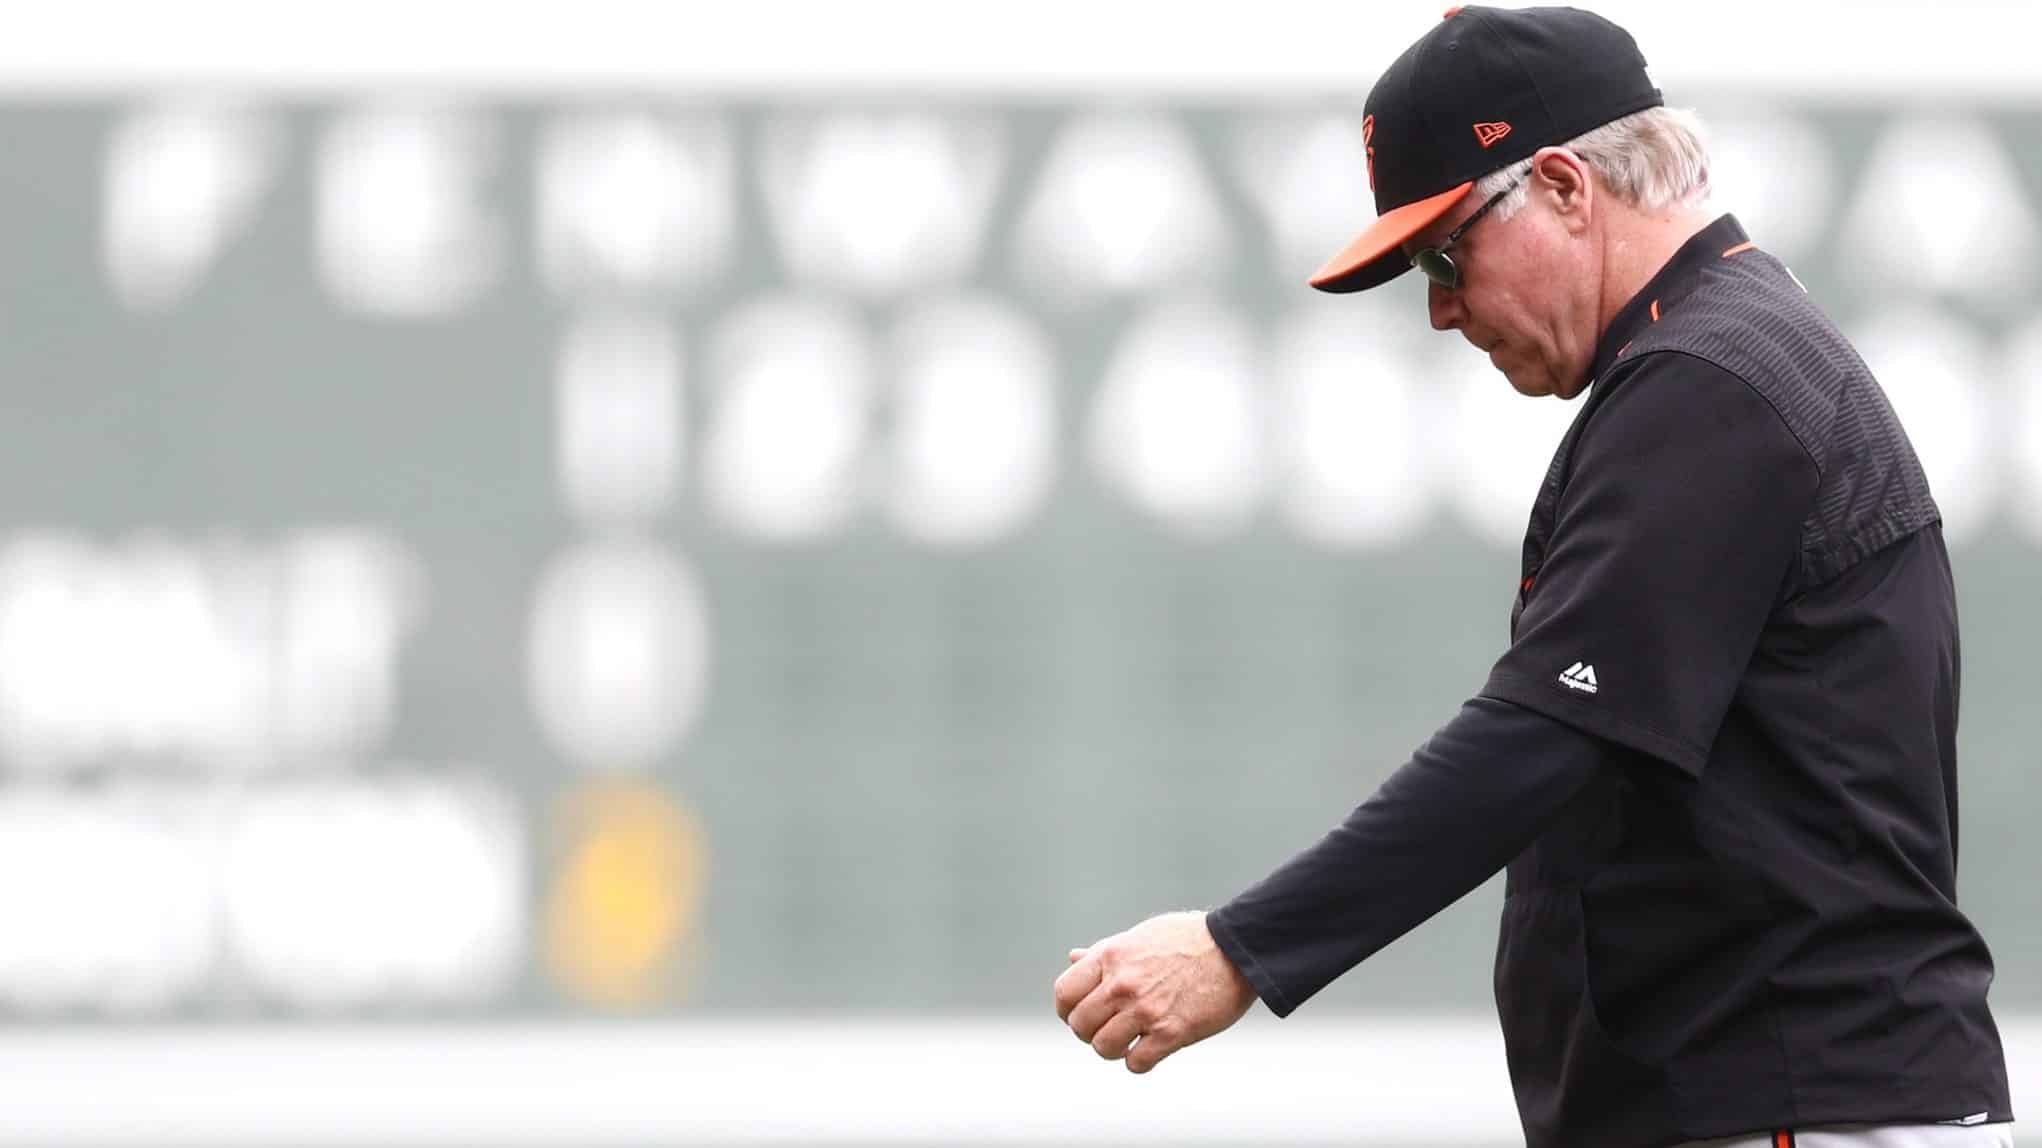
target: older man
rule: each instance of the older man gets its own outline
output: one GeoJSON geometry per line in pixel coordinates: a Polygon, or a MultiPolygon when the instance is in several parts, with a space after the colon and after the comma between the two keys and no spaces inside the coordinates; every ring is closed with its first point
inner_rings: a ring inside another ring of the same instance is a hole
{"type": "Polygon", "coordinates": [[[1524,395],[1587,396],[1535,496],[1507,649],[1476,696],[1340,827],[1213,912],[1165,914],[1071,955],[1054,988],[1058,1011],[1078,1037],[1137,1072],[1235,1022],[1258,998],[1281,1015],[1508,864],[1495,982],[1513,1088],[1533,1148],[1653,1148],[1709,1139],[1724,1145],[2010,1145],[2012,1116],[2000,1042],[1985,1000],[1993,969],[1985,943],[1955,904],[1958,635],[1950,568],[1926,479],[1876,380],[1783,264],[1753,244],[1733,217],[1706,215],[1707,161],[1691,115],[1665,108],[1628,33],[1588,12],[1457,8],[1393,63],[1371,92],[1362,126],[1379,218],[1312,280],[1329,292],[1375,288],[1415,266],[1426,276],[1431,325],[1461,332],[1524,395]]]}

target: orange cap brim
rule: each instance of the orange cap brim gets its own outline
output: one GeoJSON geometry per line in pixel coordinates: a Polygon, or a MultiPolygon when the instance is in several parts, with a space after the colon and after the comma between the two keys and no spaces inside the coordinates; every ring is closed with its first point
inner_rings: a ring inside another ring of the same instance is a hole
{"type": "Polygon", "coordinates": [[[1395,208],[1377,217],[1371,225],[1311,277],[1310,285],[1325,292],[1344,293],[1359,291],[1385,283],[1409,269],[1410,264],[1400,247],[1406,240],[1450,211],[1474,186],[1471,180],[1439,194],[1395,208]]]}

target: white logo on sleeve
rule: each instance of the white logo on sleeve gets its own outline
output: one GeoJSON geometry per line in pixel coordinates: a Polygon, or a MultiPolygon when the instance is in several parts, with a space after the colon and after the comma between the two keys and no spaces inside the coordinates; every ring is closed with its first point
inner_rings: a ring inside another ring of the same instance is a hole
{"type": "Polygon", "coordinates": [[[1592,694],[1598,692],[1598,684],[1594,666],[1578,661],[1559,675],[1559,682],[1570,688],[1592,694]]]}

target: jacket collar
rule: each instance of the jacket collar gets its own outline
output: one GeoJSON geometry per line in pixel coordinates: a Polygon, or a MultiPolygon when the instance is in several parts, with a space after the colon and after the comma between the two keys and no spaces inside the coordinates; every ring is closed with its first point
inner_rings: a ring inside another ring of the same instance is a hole
{"type": "Polygon", "coordinates": [[[1733,215],[1725,213],[1688,239],[1662,267],[1617,313],[1599,340],[1589,378],[1591,384],[1602,379],[1621,354],[1638,335],[1692,292],[1699,283],[1703,269],[1717,260],[1749,248],[1748,235],[1733,215]]]}

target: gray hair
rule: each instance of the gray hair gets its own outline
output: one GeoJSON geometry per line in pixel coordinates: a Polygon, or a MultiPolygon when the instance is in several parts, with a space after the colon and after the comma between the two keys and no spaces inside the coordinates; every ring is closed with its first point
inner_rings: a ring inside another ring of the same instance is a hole
{"type": "MultiPolygon", "coordinates": [[[[1619,118],[1576,137],[1563,145],[1581,157],[1614,195],[1634,207],[1650,212],[1703,204],[1709,196],[1708,162],[1701,119],[1688,108],[1654,107],[1619,118]]],[[[1531,157],[1490,173],[1478,181],[1470,196],[1482,203],[1516,180],[1518,186],[1491,209],[1500,221],[1513,215],[1526,201],[1528,189],[1524,182],[1531,169],[1531,157]]]]}

